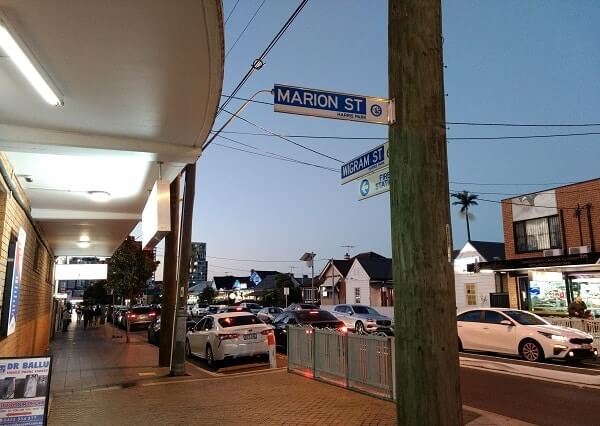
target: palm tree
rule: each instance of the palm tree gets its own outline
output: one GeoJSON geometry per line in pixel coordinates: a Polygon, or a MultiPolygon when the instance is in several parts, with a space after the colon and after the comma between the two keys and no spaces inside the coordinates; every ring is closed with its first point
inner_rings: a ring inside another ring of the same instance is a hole
{"type": "Polygon", "coordinates": [[[451,204],[461,206],[460,211],[460,215],[466,219],[467,233],[468,237],[468,241],[471,241],[469,219],[475,219],[474,215],[469,212],[469,208],[474,205],[478,205],[477,199],[478,195],[465,190],[465,191],[453,193],[450,195],[458,200],[451,204]]]}

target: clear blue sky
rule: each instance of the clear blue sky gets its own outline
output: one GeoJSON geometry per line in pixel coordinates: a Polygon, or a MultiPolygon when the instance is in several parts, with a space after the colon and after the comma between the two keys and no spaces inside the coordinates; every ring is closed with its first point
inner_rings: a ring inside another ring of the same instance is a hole
{"type": "MultiPolygon", "coordinates": [[[[593,0],[502,1],[456,0],[443,2],[443,24],[447,121],[538,123],[600,123],[600,48],[600,2],[593,0]]],[[[315,251],[318,258],[341,258],[346,251],[340,245],[355,245],[350,254],[371,250],[391,256],[389,194],[358,202],[356,182],[341,186],[337,173],[238,152],[214,145],[199,159],[193,240],[208,242],[209,276],[229,273],[243,275],[251,268],[279,270],[283,272],[309,273],[301,262],[260,263],[213,259],[217,257],[266,260],[296,260],[306,251],[315,251]]],[[[311,0],[267,58],[265,66],[248,81],[238,95],[244,97],[278,83],[387,97],[387,1],[311,0]]],[[[600,137],[586,136],[568,138],[486,141],[450,141],[448,146],[450,181],[457,182],[516,184],[570,182],[599,177],[600,137]]],[[[224,94],[229,94],[300,1],[267,0],[225,62],[224,94]]],[[[302,134],[387,137],[385,126],[280,114],[267,105],[251,104],[244,112],[243,117],[282,134],[302,134]]],[[[338,163],[315,155],[276,138],[241,135],[225,135],[263,150],[336,168],[338,163]]],[[[473,239],[499,241],[503,239],[499,204],[483,202],[472,210],[477,219],[471,225],[473,239]]],[[[600,127],[583,129],[468,127],[451,125],[447,137],[520,135],[599,131],[600,127]]],[[[345,161],[377,145],[374,141],[321,140],[297,139],[300,143],[345,161]]],[[[225,27],[227,52],[262,0],[241,0],[225,27]]],[[[521,194],[549,186],[483,186],[451,183],[451,190],[521,194]]],[[[466,238],[465,223],[452,207],[454,247],[462,247],[466,238]]],[[[227,131],[254,132],[258,130],[240,121],[233,121],[227,131]]],[[[224,0],[224,15],[228,14],[237,0],[224,0]]],[[[499,194],[484,194],[480,197],[494,201],[507,197],[499,194]]],[[[227,109],[236,110],[240,103],[235,100],[227,109]]],[[[257,99],[272,101],[272,95],[263,95],[257,99]]],[[[223,140],[216,142],[251,150],[223,140]]],[[[215,128],[228,116],[220,115],[215,128]]]]}

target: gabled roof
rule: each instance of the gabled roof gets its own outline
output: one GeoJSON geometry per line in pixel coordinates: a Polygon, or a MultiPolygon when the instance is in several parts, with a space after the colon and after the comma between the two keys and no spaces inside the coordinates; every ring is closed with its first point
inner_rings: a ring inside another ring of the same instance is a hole
{"type": "Polygon", "coordinates": [[[372,252],[358,254],[355,258],[361,265],[369,276],[371,280],[380,281],[392,281],[392,259],[385,257],[373,252],[372,252]]]}
{"type": "MultiPolygon", "coordinates": [[[[371,251],[367,252],[361,253],[349,259],[340,259],[338,260],[334,259],[333,262],[334,267],[342,274],[345,279],[355,259],[385,259],[385,257],[380,255],[377,253],[371,251]]],[[[318,277],[323,278],[323,274],[330,266],[331,262],[328,262],[324,269],[318,277]]]]}
{"type": "Polygon", "coordinates": [[[348,273],[350,269],[353,262],[353,260],[349,259],[348,260],[345,259],[341,260],[333,260],[333,265],[345,278],[348,273]]]}
{"type": "Polygon", "coordinates": [[[504,243],[502,242],[476,241],[468,241],[483,257],[488,262],[496,260],[502,260],[505,258],[504,243]]]}
{"type": "Polygon", "coordinates": [[[270,271],[252,270],[262,278],[260,279],[265,279],[267,276],[276,275],[280,273],[281,272],[275,271],[270,271]]]}

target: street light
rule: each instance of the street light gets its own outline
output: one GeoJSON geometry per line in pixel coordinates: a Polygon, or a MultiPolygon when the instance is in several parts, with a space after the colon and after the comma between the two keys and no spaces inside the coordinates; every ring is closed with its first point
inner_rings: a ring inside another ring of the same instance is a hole
{"type": "Polygon", "coordinates": [[[314,252],[305,252],[300,259],[301,261],[305,261],[307,266],[311,268],[312,272],[311,285],[311,293],[312,303],[316,302],[316,299],[314,293],[314,259],[316,255],[314,252]]]}

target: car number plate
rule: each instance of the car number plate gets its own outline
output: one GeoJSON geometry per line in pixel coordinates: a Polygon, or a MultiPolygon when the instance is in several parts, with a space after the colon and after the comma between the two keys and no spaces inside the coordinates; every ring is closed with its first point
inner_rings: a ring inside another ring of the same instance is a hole
{"type": "Polygon", "coordinates": [[[243,339],[246,340],[252,340],[257,338],[257,334],[255,333],[251,333],[243,335],[243,339]]]}

